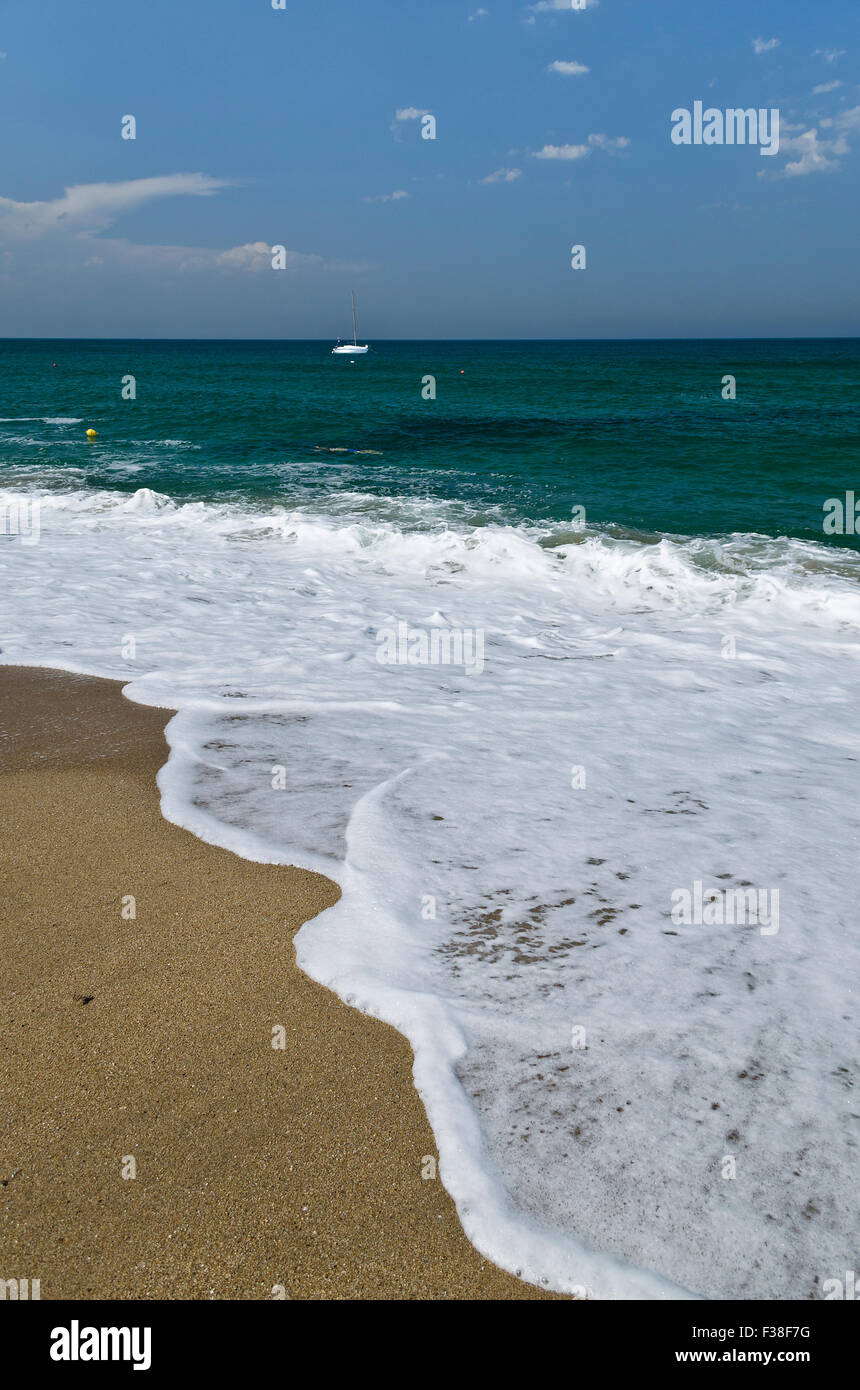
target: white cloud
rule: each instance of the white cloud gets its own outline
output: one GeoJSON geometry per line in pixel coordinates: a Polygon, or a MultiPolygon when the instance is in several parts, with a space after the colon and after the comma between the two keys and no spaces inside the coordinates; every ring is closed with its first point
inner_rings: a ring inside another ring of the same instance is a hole
{"type": "Polygon", "coordinates": [[[587,66],[576,61],[572,61],[556,60],[548,65],[548,71],[558,73],[564,75],[578,75],[587,74],[590,70],[587,66]]]}
{"type": "Polygon", "coordinates": [[[501,168],[479,180],[483,184],[512,183],[521,177],[522,170],[518,168],[501,168]]]}
{"type": "Polygon", "coordinates": [[[759,37],[753,40],[753,44],[754,52],[758,55],[773,50],[781,45],[781,40],[774,38],[767,40],[761,37],[759,37]]]}
{"type": "Polygon", "coordinates": [[[86,235],[107,228],[121,215],[155,199],[180,195],[207,196],[228,185],[228,181],[216,179],[198,173],[169,175],[114,183],[83,184],[67,187],[62,197],[50,201],[25,203],[0,197],[0,235],[25,240],[31,240],[53,232],[70,232],[86,235]]]}
{"type": "Polygon", "coordinates": [[[390,129],[394,134],[397,140],[401,141],[403,137],[402,128],[405,123],[419,120],[431,114],[428,109],[409,106],[396,109],[390,129]]]}
{"type": "Polygon", "coordinates": [[[589,144],[593,147],[609,151],[618,150],[628,148],[631,143],[629,137],[623,137],[611,138],[603,134],[590,134],[588,137],[589,144]]]}
{"type": "Polygon", "coordinates": [[[534,152],[533,157],[546,160],[564,160],[569,161],[582,159],[590,155],[593,149],[599,149],[609,153],[628,148],[631,142],[628,137],[613,138],[601,133],[594,133],[587,136],[587,144],[569,145],[545,145],[541,150],[534,152]]]}
{"type": "Polygon", "coordinates": [[[385,203],[398,201],[409,198],[410,194],[406,191],[401,189],[396,189],[392,193],[372,196],[366,196],[361,200],[366,203],[385,203]]]}
{"type": "Polygon", "coordinates": [[[815,49],[812,56],[822,56],[828,63],[832,63],[845,54],[846,50],[837,50],[815,49]]]}
{"type": "Polygon", "coordinates": [[[546,145],[540,150],[535,152],[533,157],[546,160],[576,160],[586,157],[592,152],[588,145],[567,145],[559,146],[555,145],[546,145]]]}
{"type": "Polygon", "coordinates": [[[579,13],[588,8],[595,8],[600,0],[588,0],[583,4],[575,6],[571,0],[539,0],[539,2],[530,6],[529,9],[534,13],[563,12],[579,13]]]}
{"type": "MultiPolygon", "coordinates": [[[[184,263],[179,267],[183,270],[209,269],[212,265],[219,270],[260,272],[272,269],[273,249],[267,242],[257,241],[223,251],[195,251],[189,256],[186,251],[184,263]]],[[[281,256],[286,271],[314,268],[328,270],[341,267],[333,262],[326,262],[322,256],[285,250],[281,256]]]]}
{"type": "Polygon", "coordinates": [[[468,16],[469,22],[472,22],[479,18],[488,16],[489,11],[485,8],[480,8],[468,16]]]}
{"type": "Polygon", "coordinates": [[[833,80],[833,81],[815,86],[812,90],[815,95],[826,93],[839,88],[845,84],[840,80],[833,80]]]}
{"type": "MultiPolygon", "coordinates": [[[[267,242],[259,241],[223,250],[216,248],[162,245],[139,245],[120,238],[83,239],[80,250],[99,251],[82,262],[86,266],[122,267],[145,272],[188,274],[206,272],[213,274],[241,274],[273,271],[273,246],[267,242]]],[[[362,272],[371,268],[366,264],[328,260],[317,254],[287,250],[281,256],[285,271],[362,272]]]]}
{"type": "Polygon", "coordinates": [[[857,106],[842,113],[835,118],[835,125],[843,130],[854,131],[860,130],[860,106],[857,106]]]}
{"type": "Polygon", "coordinates": [[[835,173],[841,169],[841,159],[852,152],[847,138],[848,134],[860,130],[860,105],[842,113],[831,121],[823,121],[798,135],[780,139],[780,153],[794,154],[798,157],[788,161],[782,169],[774,173],[760,170],[759,177],[782,178],[802,177],[813,173],[835,173]],[[820,138],[819,133],[820,126],[835,130],[833,138],[820,138]]]}
{"type": "Polygon", "coordinates": [[[817,172],[835,172],[839,167],[837,155],[848,152],[845,142],[820,141],[817,129],[813,128],[799,136],[790,138],[781,142],[781,150],[798,154],[798,159],[788,161],[780,172],[780,176],[785,178],[802,176],[817,172]]]}

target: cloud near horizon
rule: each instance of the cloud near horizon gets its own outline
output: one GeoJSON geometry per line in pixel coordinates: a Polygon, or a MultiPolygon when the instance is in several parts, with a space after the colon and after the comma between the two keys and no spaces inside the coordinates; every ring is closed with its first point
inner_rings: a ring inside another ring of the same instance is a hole
{"type": "Polygon", "coordinates": [[[231,182],[197,173],[169,175],[111,183],[80,184],[66,187],[62,197],[51,200],[26,203],[0,197],[0,235],[23,240],[32,240],[55,231],[83,235],[92,235],[109,227],[121,215],[156,199],[174,196],[210,196],[222,188],[231,186],[231,182]]]}
{"type": "MultiPolygon", "coordinates": [[[[223,188],[235,186],[232,181],[196,174],[175,174],[111,183],[80,184],[65,188],[62,197],[44,201],[22,202],[0,196],[0,246],[6,247],[7,261],[13,253],[8,247],[23,251],[29,246],[61,243],[65,257],[70,246],[79,250],[83,259],[78,263],[88,268],[123,265],[166,271],[257,271],[271,267],[273,251],[269,242],[257,241],[230,248],[137,244],[124,237],[101,236],[121,216],[155,200],[175,196],[210,196],[223,188]]],[[[369,268],[348,262],[328,261],[318,254],[285,251],[285,269],[360,270],[369,268]]]]}

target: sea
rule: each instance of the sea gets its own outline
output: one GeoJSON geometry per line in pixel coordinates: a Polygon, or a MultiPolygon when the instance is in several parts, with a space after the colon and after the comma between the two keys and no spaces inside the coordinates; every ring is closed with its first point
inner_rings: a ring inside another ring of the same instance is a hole
{"type": "Polygon", "coordinates": [[[165,818],[250,860],[318,869],[343,888],[338,904],[302,927],[294,943],[299,966],[354,1007],[389,1022],[409,1039],[438,1155],[415,1154],[416,1170],[449,1189],[468,1237],[493,1262],[540,1286],[592,1299],[814,1299],[856,1265],[858,895],[860,651],[860,340],[375,342],[367,357],[331,357],[329,342],[5,340],[0,343],[0,662],[47,666],[122,680],[129,700],[174,709],[159,786],[165,818]]]}

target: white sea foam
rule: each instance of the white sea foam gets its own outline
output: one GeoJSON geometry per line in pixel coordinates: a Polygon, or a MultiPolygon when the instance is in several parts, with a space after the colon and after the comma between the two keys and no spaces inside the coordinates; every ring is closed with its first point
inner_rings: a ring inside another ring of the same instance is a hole
{"type": "Polygon", "coordinates": [[[132,440],[128,441],[131,445],[149,447],[160,447],[183,448],[196,451],[202,450],[202,445],[190,441],[179,439],[165,438],[167,439],[156,439],[132,440]]]}
{"type": "Polygon", "coordinates": [[[317,511],[177,503],[145,488],[133,496],[83,491],[43,495],[39,546],[0,537],[4,613],[2,661],[51,665],[125,679],[130,698],[180,710],[169,726],[170,757],[159,778],[166,817],[253,860],[299,864],[330,874],[344,889],[339,904],[303,928],[296,939],[300,966],[355,1005],[396,1025],[414,1045],[416,1081],[438,1140],[441,1173],[472,1241],[493,1260],[535,1282],[596,1297],[808,1298],[855,1256],[851,1088],[855,1067],[856,893],[860,562],[855,554],[761,535],[645,543],[609,533],[542,539],[535,528],[457,527],[445,507],[404,532],[386,506],[317,511]],[[449,666],[379,664],[376,634],[402,621],[417,629],[466,628],[486,635],[482,675],[449,666]],[[672,893],[700,882],[721,891],[748,885],[780,892],[779,930],[672,922],[672,893]]]}

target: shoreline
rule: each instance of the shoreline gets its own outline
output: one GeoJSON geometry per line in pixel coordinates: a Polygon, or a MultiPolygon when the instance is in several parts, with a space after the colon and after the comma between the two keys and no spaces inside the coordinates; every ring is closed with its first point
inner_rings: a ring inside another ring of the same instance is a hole
{"type": "Polygon", "coordinates": [[[413,1083],[411,1048],[396,1030],[349,1007],[297,969],[291,938],[302,924],[338,900],[336,884],[309,871],[253,863],[198,840],[162,818],[155,779],[168,754],[163,729],[173,713],[126,701],[120,683],[39,667],[0,667],[4,753],[0,792],[6,833],[1,850],[5,887],[2,1022],[10,1062],[4,1078],[0,1173],[3,1219],[1,1278],[41,1279],[41,1298],[110,1299],[541,1299],[557,1297],[497,1269],[468,1242],[442,1181],[422,1179],[422,1160],[437,1147],[413,1083]],[[283,1049],[271,1046],[276,1027],[283,1028],[283,1049]]]}

